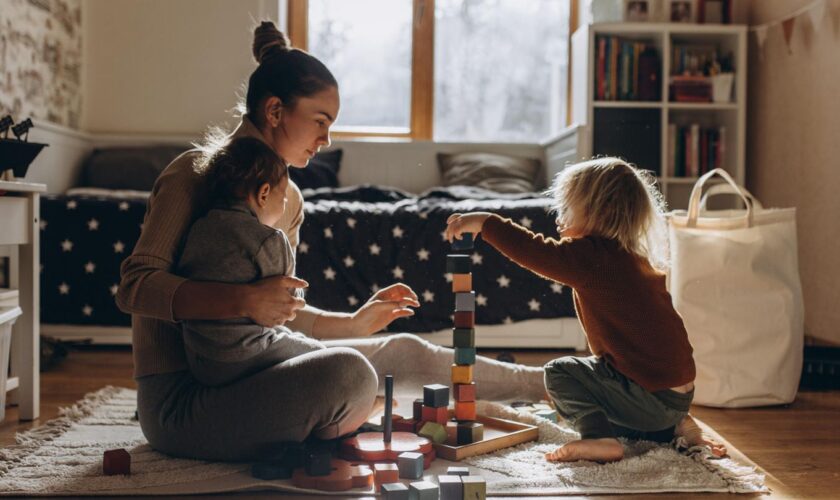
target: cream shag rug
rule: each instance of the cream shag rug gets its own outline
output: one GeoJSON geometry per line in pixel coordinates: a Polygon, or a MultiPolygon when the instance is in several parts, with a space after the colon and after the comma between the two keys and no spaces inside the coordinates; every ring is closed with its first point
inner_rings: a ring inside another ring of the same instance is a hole
{"type": "MultiPolygon", "coordinates": [[[[198,494],[254,490],[311,491],[294,488],[288,481],[262,481],[250,477],[250,464],[231,464],[171,458],[151,449],[133,417],[136,405],[136,391],[127,389],[108,387],[89,395],[72,407],[61,410],[61,416],[36,429],[17,435],[17,445],[0,450],[0,495],[149,495],[198,494]],[[124,447],[132,454],[131,476],[102,476],[102,457],[104,450],[124,447]]],[[[658,492],[721,492],[748,493],[765,492],[764,476],[751,467],[741,465],[730,459],[715,459],[702,448],[684,449],[645,442],[625,442],[625,460],[605,465],[588,462],[553,464],[542,459],[543,453],[579,436],[571,429],[497,403],[479,402],[479,413],[538,425],[540,440],[465,460],[473,473],[486,477],[489,495],[570,495],[608,493],[612,494],[658,492]]],[[[425,473],[428,481],[454,463],[438,458],[425,473]]],[[[371,491],[359,490],[340,494],[371,495],[371,491]]]]}

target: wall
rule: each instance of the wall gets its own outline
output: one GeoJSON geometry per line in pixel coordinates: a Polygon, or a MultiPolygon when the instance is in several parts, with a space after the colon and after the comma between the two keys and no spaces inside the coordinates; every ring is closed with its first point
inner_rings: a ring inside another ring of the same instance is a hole
{"type": "MultiPolygon", "coordinates": [[[[840,78],[840,0],[828,0],[827,14],[816,32],[807,15],[798,17],[789,53],[780,26],[770,28],[763,50],[759,51],[755,39],[751,35],[748,103],[747,186],[767,206],[796,206],[799,238],[799,258],[806,308],[806,335],[840,345],[840,261],[837,254],[840,249],[840,169],[837,162],[840,157],[840,120],[837,83],[840,78]]],[[[751,7],[751,25],[771,22],[810,4],[811,0],[753,0],[751,7]]]]}
{"type": "Polygon", "coordinates": [[[11,114],[16,122],[32,117],[33,121],[44,120],[75,129],[79,128],[82,105],[82,38],[81,0],[3,0],[0,10],[0,116],[11,114]]]}

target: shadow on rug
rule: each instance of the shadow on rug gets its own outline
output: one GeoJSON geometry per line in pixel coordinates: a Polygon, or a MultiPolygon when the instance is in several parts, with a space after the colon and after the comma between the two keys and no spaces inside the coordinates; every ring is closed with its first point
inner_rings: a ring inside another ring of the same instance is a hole
{"type": "MultiPolygon", "coordinates": [[[[133,416],[136,406],[136,390],[107,387],[87,396],[72,407],[61,410],[61,416],[38,428],[17,435],[17,445],[0,450],[0,495],[134,495],[199,494],[254,490],[277,490],[325,494],[296,488],[287,481],[263,481],[250,477],[250,464],[209,462],[173,458],[151,450],[133,416]],[[132,456],[132,474],[128,476],[103,476],[102,471],[102,452],[115,448],[126,448],[132,456]]],[[[479,402],[479,413],[528,423],[539,426],[539,440],[485,455],[466,459],[460,465],[470,465],[472,474],[485,476],[489,495],[566,495],[608,493],[612,494],[658,492],[716,492],[749,493],[767,492],[763,475],[730,459],[716,459],[705,449],[678,450],[673,447],[647,442],[625,442],[625,460],[605,465],[584,461],[568,464],[549,463],[542,458],[544,453],[579,436],[571,429],[497,403],[479,402]]],[[[431,480],[455,463],[438,458],[426,472],[425,479],[431,480]]],[[[340,495],[371,495],[372,490],[354,490],[340,495]]]]}

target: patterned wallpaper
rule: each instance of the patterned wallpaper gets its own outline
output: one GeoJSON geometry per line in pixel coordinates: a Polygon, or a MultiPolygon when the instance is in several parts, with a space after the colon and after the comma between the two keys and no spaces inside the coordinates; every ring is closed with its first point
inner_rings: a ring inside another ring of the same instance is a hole
{"type": "Polygon", "coordinates": [[[10,113],[17,122],[29,117],[38,120],[44,120],[75,129],[79,128],[82,99],[81,92],[82,51],[81,0],[0,0],[0,95],[0,117],[10,113]]]}

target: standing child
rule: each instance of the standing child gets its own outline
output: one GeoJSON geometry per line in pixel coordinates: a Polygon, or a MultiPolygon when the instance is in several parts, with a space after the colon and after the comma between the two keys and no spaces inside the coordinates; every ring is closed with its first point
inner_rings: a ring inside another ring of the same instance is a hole
{"type": "Polygon", "coordinates": [[[716,455],[725,454],[724,448],[703,435],[688,414],[693,395],[695,368],[691,347],[680,315],[675,311],[666,288],[667,249],[661,199],[650,175],[616,158],[599,158],[569,167],[559,174],[551,191],[555,199],[559,240],[534,233],[508,220],[489,213],[454,214],[449,218],[446,234],[450,242],[465,232],[477,233],[514,262],[542,276],[572,287],[575,306],[593,357],[561,357],[545,365],[545,386],[560,414],[581,434],[581,439],[564,445],[545,455],[550,461],[615,461],[623,458],[623,448],[617,437],[669,441],[678,433],[693,445],[708,444],[716,455]]]}
{"type": "MultiPolygon", "coordinates": [[[[284,213],[289,179],[286,165],[268,145],[256,138],[244,137],[235,139],[196,165],[196,170],[206,175],[211,195],[210,211],[193,224],[186,239],[185,247],[177,266],[177,274],[193,280],[232,283],[246,283],[278,274],[294,277],[295,257],[285,233],[274,228],[284,213]]],[[[246,318],[226,320],[191,320],[182,322],[182,331],[190,370],[200,383],[211,386],[222,385],[304,353],[324,348],[323,344],[281,325],[265,328],[246,318]]]]}

